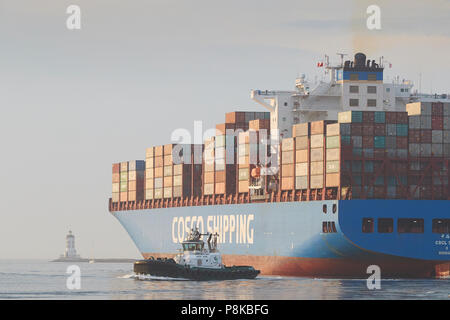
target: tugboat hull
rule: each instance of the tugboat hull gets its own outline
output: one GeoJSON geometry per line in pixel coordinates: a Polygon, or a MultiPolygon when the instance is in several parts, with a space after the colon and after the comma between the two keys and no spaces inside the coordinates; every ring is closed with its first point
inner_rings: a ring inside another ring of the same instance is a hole
{"type": "Polygon", "coordinates": [[[165,258],[161,259],[153,259],[141,260],[134,263],[134,272],[139,275],[141,274],[162,277],[178,278],[201,281],[216,280],[254,279],[261,272],[250,266],[236,266],[220,268],[213,268],[191,267],[178,264],[172,259],[167,259],[165,258]]]}

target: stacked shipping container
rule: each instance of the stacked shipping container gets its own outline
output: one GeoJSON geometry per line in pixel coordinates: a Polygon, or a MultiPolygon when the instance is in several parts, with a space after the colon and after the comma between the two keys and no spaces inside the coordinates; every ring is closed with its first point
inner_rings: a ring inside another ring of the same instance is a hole
{"type": "MultiPolygon", "coordinates": [[[[421,103],[407,104],[407,112],[361,111],[339,112],[337,124],[333,121],[319,121],[293,125],[293,137],[281,139],[279,159],[281,163],[278,175],[280,189],[270,189],[283,191],[339,189],[343,198],[380,198],[447,199],[449,182],[448,161],[450,157],[450,103],[421,103]],[[343,191],[350,191],[345,196],[343,191]]],[[[270,136],[269,113],[241,112],[226,113],[226,122],[216,126],[216,135],[204,142],[204,151],[202,145],[167,145],[148,148],[146,152],[146,161],[136,161],[117,163],[112,165],[112,202],[181,198],[193,196],[248,193],[253,181],[251,176],[260,176],[257,170],[262,168],[260,156],[267,153],[267,149],[262,150],[260,130],[268,130],[267,140],[270,136]]],[[[315,199],[336,193],[315,193],[315,199]]]]}
{"type": "Polygon", "coordinates": [[[268,119],[257,119],[249,122],[249,131],[239,133],[238,140],[238,193],[249,193],[249,187],[252,183],[252,179],[259,178],[261,173],[261,168],[266,166],[268,147],[268,143],[270,132],[270,123],[268,119]]]}

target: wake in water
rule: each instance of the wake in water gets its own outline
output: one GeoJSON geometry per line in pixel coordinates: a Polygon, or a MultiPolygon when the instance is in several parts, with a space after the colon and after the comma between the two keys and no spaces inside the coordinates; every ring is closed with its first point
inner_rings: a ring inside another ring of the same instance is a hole
{"type": "Polygon", "coordinates": [[[137,275],[133,273],[131,274],[127,274],[122,276],[118,276],[117,278],[124,279],[132,279],[146,281],[152,280],[153,281],[190,281],[189,279],[179,278],[162,277],[147,275],[137,275]]]}

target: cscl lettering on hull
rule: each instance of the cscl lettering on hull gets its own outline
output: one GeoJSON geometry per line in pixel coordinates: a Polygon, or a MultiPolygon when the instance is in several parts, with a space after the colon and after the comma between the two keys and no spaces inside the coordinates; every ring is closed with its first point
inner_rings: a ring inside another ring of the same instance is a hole
{"type": "Polygon", "coordinates": [[[252,222],[254,221],[254,214],[243,214],[241,215],[227,215],[209,216],[205,219],[201,216],[173,217],[171,229],[173,243],[181,243],[186,239],[191,229],[197,227],[201,233],[219,233],[218,243],[254,244],[254,230],[252,222]]]}

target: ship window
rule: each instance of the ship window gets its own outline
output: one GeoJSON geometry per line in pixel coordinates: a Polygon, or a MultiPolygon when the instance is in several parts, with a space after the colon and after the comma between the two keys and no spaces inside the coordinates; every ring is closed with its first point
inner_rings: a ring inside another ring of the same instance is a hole
{"type": "Polygon", "coordinates": [[[435,233],[450,233],[450,219],[433,219],[432,224],[432,232],[435,233]]]}
{"type": "Polygon", "coordinates": [[[359,80],[359,74],[355,73],[350,73],[350,79],[351,81],[355,81],[359,80]]]}
{"type": "Polygon", "coordinates": [[[374,220],[371,218],[363,218],[362,223],[362,232],[365,233],[373,233],[374,229],[374,220]]]}
{"type": "Polygon", "coordinates": [[[286,102],[284,102],[284,106],[288,106],[288,103],[286,102]]]}
{"type": "Polygon", "coordinates": [[[393,231],[393,219],[391,218],[379,218],[378,221],[378,232],[381,233],[392,233],[393,231]]]}
{"type": "Polygon", "coordinates": [[[402,88],[399,90],[402,92],[404,92],[404,89],[402,88]]]}
{"type": "Polygon", "coordinates": [[[408,218],[401,218],[403,219],[398,219],[398,228],[397,226],[398,233],[423,233],[424,231],[424,220],[422,219],[408,218]]]}
{"type": "Polygon", "coordinates": [[[335,234],[337,232],[334,220],[332,223],[332,229],[335,234]]]}
{"type": "Polygon", "coordinates": [[[324,221],[322,227],[322,232],[324,233],[328,233],[327,222],[324,221]]]}
{"type": "Polygon", "coordinates": [[[323,213],[325,213],[326,215],[327,211],[327,206],[325,203],[323,206],[323,213]]]}
{"type": "Polygon", "coordinates": [[[377,87],[375,86],[368,86],[367,89],[367,93],[372,94],[376,94],[377,92],[377,87]]]}
{"type": "Polygon", "coordinates": [[[370,107],[376,107],[376,104],[377,100],[375,99],[368,99],[367,102],[367,106],[370,107]]]}
{"type": "Polygon", "coordinates": [[[335,204],[333,204],[333,208],[332,209],[333,213],[336,213],[337,209],[337,205],[335,204]]]}
{"type": "Polygon", "coordinates": [[[369,73],[367,77],[367,80],[370,81],[375,81],[377,80],[377,76],[376,73],[369,73]]]}
{"type": "Polygon", "coordinates": [[[386,92],[390,92],[390,88],[386,88],[386,92]]]}
{"type": "Polygon", "coordinates": [[[328,233],[333,233],[332,224],[332,222],[327,222],[327,227],[328,233]]]}
{"type": "Polygon", "coordinates": [[[359,86],[350,86],[349,88],[349,92],[352,93],[359,93],[359,86]]]}
{"type": "Polygon", "coordinates": [[[355,107],[359,106],[359,99],[350,99],[349,102],[350,107],[355,107]]]}

